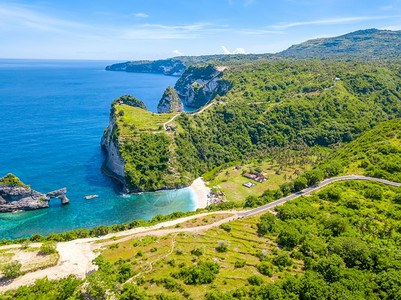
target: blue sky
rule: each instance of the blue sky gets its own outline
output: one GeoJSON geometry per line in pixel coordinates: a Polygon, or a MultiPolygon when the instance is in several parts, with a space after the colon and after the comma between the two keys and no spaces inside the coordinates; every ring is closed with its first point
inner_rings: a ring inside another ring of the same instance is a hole
{"type": "Polygon", "coordinates": [[[182,55],[193,55],[235,53],[273,53],[283,50],[292,45],[313,38],[335,36],[361,29],[373,28],[401,30],[401,0],[362,1],[342,0],[199,0],[113,0],[7,1],[0,0],[0,58],[105,59],[113,60],[144,59],[156,59],[182,55]]]}

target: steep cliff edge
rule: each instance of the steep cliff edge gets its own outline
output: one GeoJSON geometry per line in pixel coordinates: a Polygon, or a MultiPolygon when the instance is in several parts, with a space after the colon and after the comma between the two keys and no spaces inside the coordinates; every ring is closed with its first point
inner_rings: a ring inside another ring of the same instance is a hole
{"type": "Polygon", "coordinates": [[[49,207],[49,202],[51,198],[57,198],[61,200],[62,205],[68,204],[70,202],[66,195],[67,189],[65,188],[44,194],[33,190],[28,186],[22,183],[17,177],[12,174],[9,174],[0,179],[0,212],[11,212],[21,210],[35,210],[49,207]]]}
{"type": "Polygon", "coordinates": [[[158,105],[157,109],[158,113],[177,112],[183,112],[184,108],[183,104],[176,91],[173,87],[168,87],[165,91],[163,95],[158,104],[158,105]]]}
{"type": "Polygon", "coordinates": [[[125,162],[119,150],[122,142],[119,138],[121,129],[118,125],[117,118],[124,116],[124,110],[118,110],[118,106],[125,106],[136,107],[147,111],[147,109],[144,103],[131,95],[124,95],[114,100],[111,105],[111,109],[109,125],[105,130],[101,140],[101,147],[105,152],[106,158],[101,168],[102,172],[123,184],[125,191],[127,188],[125,178],[125,162]]]}
{"type": "Polygon", "coordinates": [[[110,122],[101,140],[101,145],[107,154],[101,170],[107,175],[117,180],[122,183],[126,192],[132,192],[153,191],[163,189],[172,189],[182,187],[190,182],[175,173],[177,168],[174,158],[174,150],[171,146],[173,139],[174,133],[165,131],[163,125],[174,117],[174,113],[155,114],[137,106],[132,106],[122,102],[120,98],[113,101],[111,109],[110,122]]]}
{"type": "Polygon", "coordinates": [[[204,66],[192,66],[188,67],[176,83],[174,87],[183,103],[189,107],[199,108],[203,106],[217,95],[224,96],[230,88],[230,84],[226,81],[222,80],[224,67],[216,67],[212,65],[206,65],[204,66]]]}

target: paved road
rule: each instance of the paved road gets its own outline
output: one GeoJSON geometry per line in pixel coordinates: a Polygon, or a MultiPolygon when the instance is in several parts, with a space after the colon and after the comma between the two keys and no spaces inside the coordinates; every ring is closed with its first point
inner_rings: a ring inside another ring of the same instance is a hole
{"type": "Polygon", "coordinates": [[[357,175],[345,175],[347,176],[336,177],[327,179],[313,186],[296,193],[267,204],[245,212],[240,212],[238,215],[242,217],[254,215],[268,210],[275,207],[275,206],[283,204],[288,201],[295,199],[303,195],[308,195],[317,190],[329,184],[337,181],[352,180],[364,180],[373,181],[396,187],[400,187],[401,183],[394,182],[376,178],[357,175]]]}

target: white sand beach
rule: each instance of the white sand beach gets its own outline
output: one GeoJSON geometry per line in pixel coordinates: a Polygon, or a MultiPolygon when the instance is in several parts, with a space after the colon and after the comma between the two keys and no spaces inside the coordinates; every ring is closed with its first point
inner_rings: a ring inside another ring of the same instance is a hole
{"type": "Polygon", "coordinates": [[[202,178],[200,177],[199,177],[192,183],[190,187],[194,190],[197,196],[198,201],[197,206],[197,208],[205,208],[208,204],[208,195],[210,191],[210,188],[206,187],[206,186],[202,178]]]}

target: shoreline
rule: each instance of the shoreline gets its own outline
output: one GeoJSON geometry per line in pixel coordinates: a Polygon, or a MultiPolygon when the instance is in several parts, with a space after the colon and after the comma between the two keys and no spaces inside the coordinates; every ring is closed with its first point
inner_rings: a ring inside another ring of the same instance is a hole
{"type": "Polygon", "coordinates": [[[208,195],[210,192],[210,188],[207,187],[201,177],[197,178],[197,180],[196,178],[190,186],[195,193],[197,197],[197,202],[196,209],[202,208],[206,208],[209,205],[208,200],[208,195]]]}

